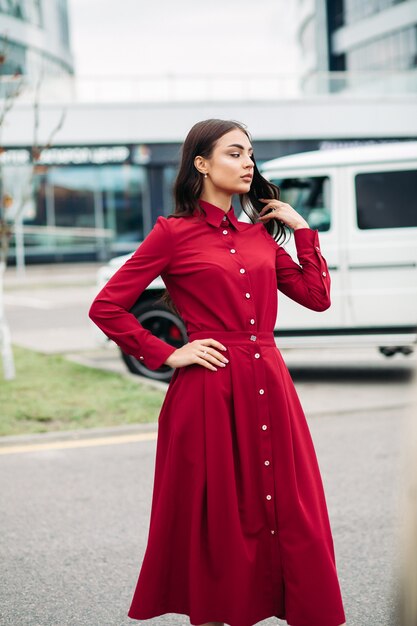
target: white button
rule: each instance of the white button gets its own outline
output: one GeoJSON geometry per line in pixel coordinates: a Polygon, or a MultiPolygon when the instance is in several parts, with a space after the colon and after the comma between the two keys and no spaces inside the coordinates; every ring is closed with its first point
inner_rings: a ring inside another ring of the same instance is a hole
{"type": "Polygon", "coordinates": [[[262,395],[264,394],[264,389],[259,389],[259,394],[262,395]]]}
{"type": "Polygon", "coordinates": [[[275,534],[275,530],[271,530],[271,534],[275,534]]]}
{"type": "Polygon", "coordinates": [[[260,354],[259,353],[255,353],[254,357],[255,355],[255,358],[259,359],[257,358],[260,358],[260,354]]]}
{"type": "Polygon", "coordinates": [[[257,337],[255,335],[251,335],[250,338],[250,340],[255,341],[256,341],[257,337]]]}
{"type": "Polygon", "coordinates": [[[230,251],[231,253],[235,253],[237,251],[235,249],[231,249],[230,251]]]}
{"type": "Polygon", "coordinates": [[[247,293],[245,294],[246,298],[250,298],[250,293],[247,293]]]}
{"type": "Polygon", "coordinates": [[[268,494],[267,496],[266,494],[266,499],[269,500],[271,500],[272,496],[268,494]]]}
{"type": "Polygon", "coordinates": [[[241,268],[240,271],[240,273],[243,273],[241,274],[245,273],[245,269],[243,268],[241,268]]]}
{"type": "Polygon", "coordinates": [[[255,319],[251,319],[250,322],[252,325],[255,324],[255,319]]]}
{"type": "Polygon", "coordinates": [[[322,274],[325,278],[327,276],[326,272],[322,272],[322,274]]]}
{"type": "Polygon", "coordinates": [[[264,432],[267,428],[267,425],[263,424],[265,425],[262,425],[262,430],[264,430],[264,432]]]}
{"type": "Polygon", "coordinates": [[[264,464],[267,466],[269,466],[270,462],[267,460],[265,460],[264,464]]]}
{"type": "Polygon", "coordinates": [[[224,221],[228,218],[225,216],[222,218],[223,220],[224,221]]]}
{"type": "Polygon", "coordinates": [[[139,359],[142,360],[145,358],[142,356],[140,356],[139,359]]]}
{"type": "Polygon", "coordinates": [[[229,232],[226,230],[221,231],[224,233],[222,234],[226,234],[229,232]]]}

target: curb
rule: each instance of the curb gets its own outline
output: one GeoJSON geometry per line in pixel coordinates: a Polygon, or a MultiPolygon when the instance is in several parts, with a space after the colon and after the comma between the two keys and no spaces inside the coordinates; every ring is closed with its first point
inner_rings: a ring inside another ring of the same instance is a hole
{"type": "MultiPolygon", "coordinates": [[[[4,436],[0,436],[0,449],[9,447],[14,445],[18,445],[66,441],[75,441],[135,434],[154,432],[158,431],[159,421],[146,423],[122,425],[118,426],[110,427],[76,429],[67,431],[62,431],[4,436]]],[[[310,411],[306,410],[306,417],[308,421],[311,418],[318,419],[322,418],[365,413],[374,413],[384,411],[400,410],[402,411],[408,409],[411,404],[405,403],[370,407],[354,407],[347,409],[337,411],[333,410],[310,411]]]]}
{"type": "Polygon", "coordinates": [[[93,439],[99,437],[111,437],[119,435],[125,435],[149,432],[154,432],[158,430],[158,421],[140,424],[133,424],[111,427],[91,428],[77,429],[66,431],[61,431],[42,433],[34,433],[26,435],[13,435],[0,437],[0,447],[6,447],[17,444],[19,445],[27,443],[41,443],[87,439],[93,439]]]}

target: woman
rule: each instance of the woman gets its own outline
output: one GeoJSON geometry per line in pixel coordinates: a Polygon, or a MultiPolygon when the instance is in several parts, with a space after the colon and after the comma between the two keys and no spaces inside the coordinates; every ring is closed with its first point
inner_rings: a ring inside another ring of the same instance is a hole
{"type": "Polygon", "coordinates": [[[175,368],[159,416],[153,495],[147,546],[128,616],[139,621],[167,613],[187,614],[192,625],[229,624],[233,626],[250,626],[273,615],[286,620],[292,626],[340,626],[345,618],[335,564],[334,549],[320,473],[310,433],[290,375],[276,346],[273,331],[277,314],[277,288],[303,306],[320,312],[330,307],[330,280],[326,262],[321,254],[318,235],[290,205],[279,201],[279,189],[262,177],[256,166],[249,134],[238,122],[212,119],[194,124],[185,141],[175,187],[176,209],[168,218],[160,216],[140,247],[99,293],[88,312],[92,320],[126,352],[142,360],[152,370],[165,364],[175,368]],[[189,342],[177,350],[141,326],[129,310],[150,282],[161,274],[169,299],[186,325],[189,342]],[[284,224],[293,229],[300,266],[275,240],[284,234],[284,224]],[[237,194],[252,223],[238,221],[231,203],[233,194],[237,194]]]}

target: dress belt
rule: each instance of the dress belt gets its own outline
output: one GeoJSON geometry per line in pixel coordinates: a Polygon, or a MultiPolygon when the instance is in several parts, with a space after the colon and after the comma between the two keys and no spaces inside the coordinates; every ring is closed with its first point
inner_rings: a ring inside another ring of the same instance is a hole
{"type": "Polygon", "coordinates": [[[188,334],[189,341],[192,341],[196,339],[212,338],[224,344],[226,348],[230,345],[237,345],[257,343],[264,345],[276,346],[276,344],[273,331],[225,331],[221,330],[221,331],[207,329],[207,330],[194,331],[188,334]]]}

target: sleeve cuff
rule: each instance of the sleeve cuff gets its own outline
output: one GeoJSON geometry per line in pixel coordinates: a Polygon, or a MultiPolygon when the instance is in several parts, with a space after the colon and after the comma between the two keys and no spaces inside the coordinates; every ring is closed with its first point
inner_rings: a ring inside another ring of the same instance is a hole
{"type": "Polygon", "coordinates": [[[175,347],[156,337],[152,337],[152,346],[147,346],[147,350],[141,350],[139,354],[134,356],[147,367],[152,370],[156,370],[164,364],[166,360],[176,349],[175,347]]]}
{"type": "Polygon", "coordinates": [[[309,228],[301,228],[294,231],[294,236],[297,247],[305,245],[309,246],[313,245],[319,247],[319,241],[318,230],[309,228]]]}

